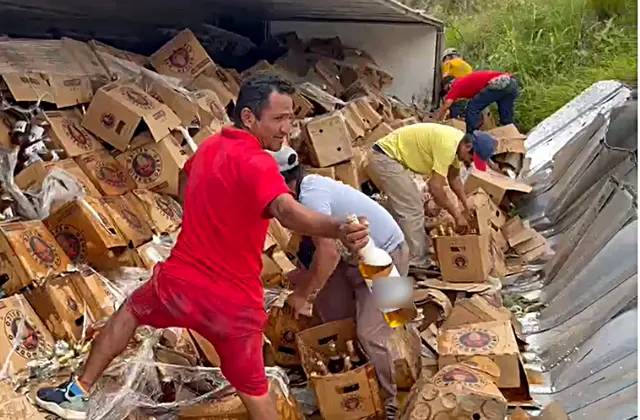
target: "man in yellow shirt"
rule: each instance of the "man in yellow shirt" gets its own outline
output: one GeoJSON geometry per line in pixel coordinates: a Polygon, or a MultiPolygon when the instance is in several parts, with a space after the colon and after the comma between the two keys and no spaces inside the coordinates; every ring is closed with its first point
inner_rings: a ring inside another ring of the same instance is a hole
{"type": "MultiPolygon", "coordinates": [[[[461,54],[455,48],[449,48],[444,51],[442,58],[442,89],[441,96],[444,97],[446,93],[445,86],[449,84],[453,80],[467,76],[472,73],[473,69],[461,56],[461,54]]],[[[460,99],[453,104],[450,109],[450,118],[457,118],[464,115],[468,99],[460,99]]]]}
{"type": "Polygon", "coordinates": [[[468,227],[468,221],[471,216],[460,175],[461,162],[469,167],[473,162],[478,170],[486,170],[487,164],[495,150],[496,141],[491,135],[478,131],[470,135],[450,126],[432,123],[421,123],[400,128],[375,143],[369,156],[368,172],[376,186],[387,195],[390,209],[403,232],[410,251],[410,266],[417,268],[429,268],[429,244],[424,225],[425,221],[423,201],[424,197],[413,180],[411,172],[428,177],[428,187],[437,205],[447,210],[453,217],[458,231],[465,231],[468,227]],[[448,184],[462,203],[464,209],[461,213],[449,199],[444,188],[448,184]]]}

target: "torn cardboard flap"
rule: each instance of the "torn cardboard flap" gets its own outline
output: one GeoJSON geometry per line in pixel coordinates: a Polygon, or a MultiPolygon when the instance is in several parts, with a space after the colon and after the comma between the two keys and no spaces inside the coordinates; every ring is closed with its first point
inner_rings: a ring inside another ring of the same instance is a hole
{"type": "Polygon", "coordinates": [[[488,303],[486,299],[478,295],[475,295],[470,298],[461,299],[457,299],[451,312],[442,325],[442,329],[450,329],[459,327],[465,325],[474,324],[483,322],[502,321],[511,321],[511,312],[507,309],[503,307],[499,308],[488,303]]]}
{"type": "Polygon", "coordinates": [[[42,187],[45,177],[53,171],[58,170],[66,172],[82,185],[82,187],[87,194],[94,197],[101,197],[102,195],[91,180],[73,159],[65,159],[55,162],[36,162],[28,166],[19,173],[15,178],[15,183],[21,190],[25,191],[31,189],[37,190],[42,187]]]}
{"type": "Polygon", "coordinates": [[[122,195],[135,188],[136,184],[120,164],[105,150],[84,154],[75,158],[76,162],[95,186],[103,195],[112,196],[117,196],[122,195]]]}
{"type": "Polygon", "coordinates": [[[416,284],[421,287],[432,288],[440,290],[453,291],[465,292],[472,293],[480,293],[488,291],[492,289],[492,285],[488,283],[459,283],[447,282],[436,279],[427,278],[419,280],[416,284]]]}
{"type": "Polygon", "coordinates": [[[36,102],[41,101],[55,104],[59,108],[63,108],[91,102],[93,95],[90,78],[82,76],[74,76],[54,74],[47,74],[27,72],[22,73],[3,73],[2,78],[12,97],[18,102],[36,102]]]}
{"type": "Polygon", "coordinates": [[[103,43],[99,41],[95,40],[91,40],[87,43],[93,50],[102,53],[106,53],[121,59],[133,62],[141,67],[145,67],[149,65],[150,61],[148,57],[132,52],[119,49],[103,43]]]}
{"type": "Polygon", "coordinates": [[[65,111],[50,111],[44,113],[47,120],[50,124],[50,130],[49,135],[53,142],[63,149],[68,157],[74,157],[86,153],[106,150],[97,138],[86,130],[82,125],[82,117],[77,110],[67,110],[65,111]]]}
{"type": "Polygon", "coordinates": [[[184,80],[188,80],[195,77],[203,71],[205,67],[213,63],[207,52],[190,29],[185,29],[169,41],[157,51],[151,55],[150,60],[153,66],[159,73],[184,80]]]}
{"type": "Polygon", "coordinates": [[[210,90],[214,92],[220,100],[225,109],[231,103],[235,103],[240,87],[230,74],[224,69],[212,62],[186,87],[192,90],[210,90]]]}
{"type": "Polygon", "coordinates": [[[487,172],[474,171],[470,173],[465,183],[465,190],[468,194],[473,192],[479,188],[481,188],[493,199],[494,203],[500,205],[506,193],[513,191],[523,193],[530,193],[533,188],[529,185],[519,182],[508,177],[488,170],[487,172]]]}
{"type": "Polygon", "coordinates": [[[132,243],[135,248],[152,239],[153,233],[146,220],[146,215],[138,213],[138,210],[132,206],[126,198],[122,197],[105,197],[100,200],[105,207],[111,218],[126,240],[132,243]]]}
{"type": "Polygon", "coordinates": [[[133,83],[123,83],[115,82],[101,88],[96,94],[88,109],[82,123],[84,127],[119,150],[125,151],[142,122],[151,133],[154,139],[158,141],[170,134],[170,131],[180,126],[181,122],[177,115],[167,106],[156,100],[133,83]]]}
{"type": "Polygon", "coordinates": [[[515,237],[511,237],[509,240],[509,245],[511,245],[520,256],[532,250],[541,246],[545,245],[547,242],[544,237],[532,229],[527,229],[515,237]]]}
{"type": "Polygon", "coordinates": [[[497,127],[487,131],[490,134],[497,140],[497,146],[494,154],[513,153],[524,154],[526,151],[524,143],[526,139],[526,136],[520,133],[513,123],[508,125],[497,127]]]}

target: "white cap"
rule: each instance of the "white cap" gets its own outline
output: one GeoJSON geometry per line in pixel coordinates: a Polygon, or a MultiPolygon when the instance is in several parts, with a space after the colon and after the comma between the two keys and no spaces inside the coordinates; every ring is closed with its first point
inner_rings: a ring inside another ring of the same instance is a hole
{"type": "Polygon", "coordinates": [[[298,156],[294,149],[288,146],[283,146],[278,152],[266,151],[274,157],[281,173],[292,169],[298,166],[299,164],[298,156]]]}

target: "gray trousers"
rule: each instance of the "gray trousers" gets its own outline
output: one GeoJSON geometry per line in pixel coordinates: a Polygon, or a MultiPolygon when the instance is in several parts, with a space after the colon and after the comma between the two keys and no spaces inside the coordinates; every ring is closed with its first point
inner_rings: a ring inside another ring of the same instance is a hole
{"type": "MultiPolygon", "coordinates": [[[[331,322],[349,318],[355,320],[358,339],[375,369],[381,388],[385,404],[395,403],[397,392],[395,381],[394,358],[388,347],[387,342],[394,330],[388,325],[379,309],[375,305],[372,294],[359,272],[358,268],[345,262],[340,262],[336,269],[314,301],[314,311],[319,317],[322,322],[331,322]]],[[[391,253],[394,264],[401,276],[406,276],[409,268],[409,254],[407,245],[403,243],[397,250],[391,253]]]]}

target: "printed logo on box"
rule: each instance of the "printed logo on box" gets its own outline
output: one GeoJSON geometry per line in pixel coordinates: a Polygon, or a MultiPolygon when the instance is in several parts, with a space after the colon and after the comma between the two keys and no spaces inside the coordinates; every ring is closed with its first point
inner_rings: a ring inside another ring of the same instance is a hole
{"type": "Polygon", "coordinates": [[[101,116],[100,121],[103,126],[107,128],[112,128],[115,124],[115,116],[111,113],[106,112],[108,113],[103,113],[101,116]]]}
{"type": "Polygon", "coordinates": [[[68,296],[67,299],[67,306],[72,312],[77,313],[79,312],[79,307],[76,301],[70,296],[68,296]]]}
{"type": "Polygon", "coordinates": [[[487,352],[495,348],[499,341],[498,335],[491,331],[487,330],[473,330],[475,331],[463,332],[455,334],[453,338],[454,345],[465,352],[471,352],[475,353],[480,352],[487,352]]]}
{"type": "Polygon", "coordinates": [[[453,259],[453,263],[457,269],[465,269],[468,265],[468,261],[466,257],[462,255],[455,255],[453,259]]]}
{"type": "Polygon", "coordinates": [[[68,119],[64,119],[62,122],[62,127],[67,137],[71,139],[75,145],[81,149],[88,151],[93,147],[93,141],[88,132],[79,126],[75,121],[68,119]]]}
{"type": "Polygon", "coordinates": [[[117,188],[125,188],[127,183],[125,174],[119,169],[108,163],[98,162],[94,172],[97,179],[107,184],[117,188]]]}
{"type": "Polygon", "coordinates": [[[194,59],[193,49],[190,44],[186,44],[178,48],[173,51],[170,56],[165,59],[165,64],[170,67],[171,70],[178,73],[185,73],[189,71],[193,65],[194,59]]]}
{"type": "Polygon", "coordinates": [[[446,387],[458,383],[463,383],[474,388],[480,388],[486,385],[484,379],[467,370],[456,367],[439,373],[433,379],[434,384],[439,387],[446,387]]]}
{"type": "Polygon", "coordinates": [[[59,268],[61,264],[61,260],[55,248],[43,238],[40,232],[34,230],[30,230],[23,233],[23,242],[33,259],[41,265],[55,270],[59,268]]]}
{"type": "Polygon", "coordinates": [[[86,240],[80,231],[73,226],[65,224],[62,224],[55,228],[52,232],[56,240],[67,254],[73,263],[84,263],[87,259],[87,245],[86,240]]]}
{"type": "Polygon", "coordinates": [[[127,86],[121,86],[120,91],[124,98],[125,98],[132,103],[137,106],[144,109],[153,109],[154,105],[147,95],[127,86]]]}
{"type": "Polygon", "coordinates": [[[131,211],[124,205],[119,207],[120,213],[128,225],[134,230],[139,233],[143,234],[145,233],[143,224],[142,223],[136,214],[131,211]]]}
{"type": "Polygon", "coordinates": [[[157,180],[161,173],[163,168],[163,164],[161,156],[155,150],[148,148],[139,148],[127,158],[127,165],[130,169],[129,171],[133,178],[140,184],[148,184],[157,180]]]}
{"type": "Polygon", "coordinates": [[[182,218],[182,211],[173,200],[167,198],[163,196],[157,196],[156,201],[156,206],[165,217],[170,220],[175,221],[180,221],[182,218]]]}
{"type": "Polygon", "coordinates": [[[52,350],[51,348],[42,337],[42,333],[38,330],[29,322],[21,311],[16,309],[12,309],[6,313],[3,320],[6,338],[15,348],[15,352],[22,357],[26,359],[33,359],[52,350]]]}
{"type": "Polygon", "coordinates": [[[358,394],[352,395],[346,397],[341,400],[341,406],[343,410],[349,412],[353,412],[362,409],[363,404],[364,400],[362,396],[358,394]]]}

